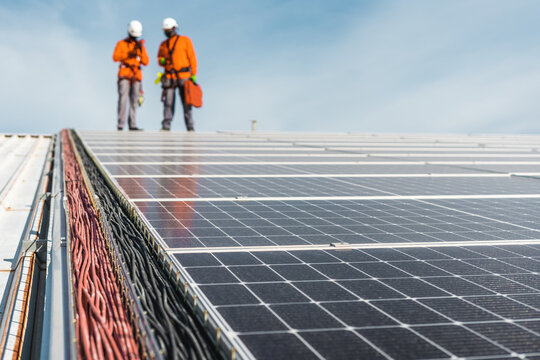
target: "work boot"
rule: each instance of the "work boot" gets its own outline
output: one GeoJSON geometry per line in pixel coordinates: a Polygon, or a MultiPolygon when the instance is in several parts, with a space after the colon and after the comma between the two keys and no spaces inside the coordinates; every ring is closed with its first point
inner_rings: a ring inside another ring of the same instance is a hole
{"type": "Polygon", "coordinates": [[[194,128],[188,128],[187,131],[190,132],[194,132],[194,128]]]}
{"type": "Polygon", "coordinates": [[[129,130],[132,131],[143,131],[143,129],[136,127],[130,127],[129,130]]]}
{"type": "Polygon", "coordinates": [[[119,131],[122,131],[124,129],[121,127],[117,127],[118,132],[119,131]]]}
{"type": "Polygon", "coordinates": [[[160,131],[170,131],[170,128],[168,128],[162,127],[160,131]]]}

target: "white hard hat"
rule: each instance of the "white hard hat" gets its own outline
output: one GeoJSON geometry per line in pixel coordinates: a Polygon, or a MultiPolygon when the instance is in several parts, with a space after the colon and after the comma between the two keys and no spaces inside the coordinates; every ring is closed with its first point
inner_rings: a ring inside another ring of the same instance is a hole
{"type": "Polygon", "coordinates": [[[176,27],[178,27],[178,25],[175,19],[169,17],[164,19],[163,22],[162,26],[163,30],[170,30],[176,27]]]}
{"type": "Polygon", "coordinates": [[[142,32],[143,28],[141,22],[140,22],[136,20],[131,20],[128,26],[128,33],[133,37],[138,37],[142,36],[142,32]]]}

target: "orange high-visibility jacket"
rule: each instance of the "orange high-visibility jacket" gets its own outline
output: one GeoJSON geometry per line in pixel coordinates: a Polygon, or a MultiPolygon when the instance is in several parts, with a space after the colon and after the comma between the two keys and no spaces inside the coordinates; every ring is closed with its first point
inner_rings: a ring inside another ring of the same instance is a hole
{"type": "Polygon", "coordinates": [[[142,76],[141,65],[146,66],[149,62],[149,58],[144,44],[144,40],[136,41],[129,37],[119,41],[116,46],[113,55],[113,61],[120,62],[118,74],[118,79],[129,79],[135,81],[142,81],[142,76]]]}
{"type": "Polygon", "coordinates": [[[197,62],[195,53],[191,39],[189,37],[181,35],[175,35],[161,43],[158,51],[158,64],[165,68],[165,77],[176,79],[176,72],[178,72],[178,78],[185,79],[197,74],[197,62]],[[159,61],[163,57],[166,61],[165,65],[162,65],[159,61]],[[191,69],[186,71],[186,68],[190,68],[191,69]]]}

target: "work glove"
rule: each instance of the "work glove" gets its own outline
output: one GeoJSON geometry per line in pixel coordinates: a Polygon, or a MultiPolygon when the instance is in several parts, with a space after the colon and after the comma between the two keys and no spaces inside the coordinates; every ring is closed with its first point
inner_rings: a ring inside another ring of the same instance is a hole
{"type": "Polygon", "coordinates": [[[193,75],[191,77],[192,82],[195,83],[196,83],[196,77],[197,76],[193,75]]]}
{"type": "Polygon", "coordinates": [[[159,60],[159,64],[161,65],[165,65],[166,63],[166,59],[163,57],[162,56],[159,60]]]}
{"type": "Polygon", "coordinates": [[[133,50],[128,53],[128,57],[133,58],[138,57],[138,54],[136,50],[133,50]]]}

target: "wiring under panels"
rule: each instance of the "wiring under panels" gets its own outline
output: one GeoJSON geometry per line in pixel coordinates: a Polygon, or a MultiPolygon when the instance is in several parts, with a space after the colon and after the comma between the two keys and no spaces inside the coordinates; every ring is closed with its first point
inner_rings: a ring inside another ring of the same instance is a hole
{"type": "Polygon", "coordinates": [[[133,328],[123,304],[119,287],[109,260],[106,246],[96,211],[85,183],[68,133],[65,129],[62,133],[65,180],[69,226],[71,267],[72,275],[77,357],[81,359],[139,359],[139,348],[134,336],[133,328]]]}
{"type": "Polygon", "coordinates": [[[76,133],[71,132],[77,150],[94,191],[105,214],[115,242],[125,261],[134,288],[145,314],[146,318],[156,340],[162,356],[166,359],[214,359],[219,358],[216,348],[185,306],[183,297],[162,267],[145,240],[144,235],[131,219],[116,196],[112,192],[93,161],[88,155],[76,133]]]}

